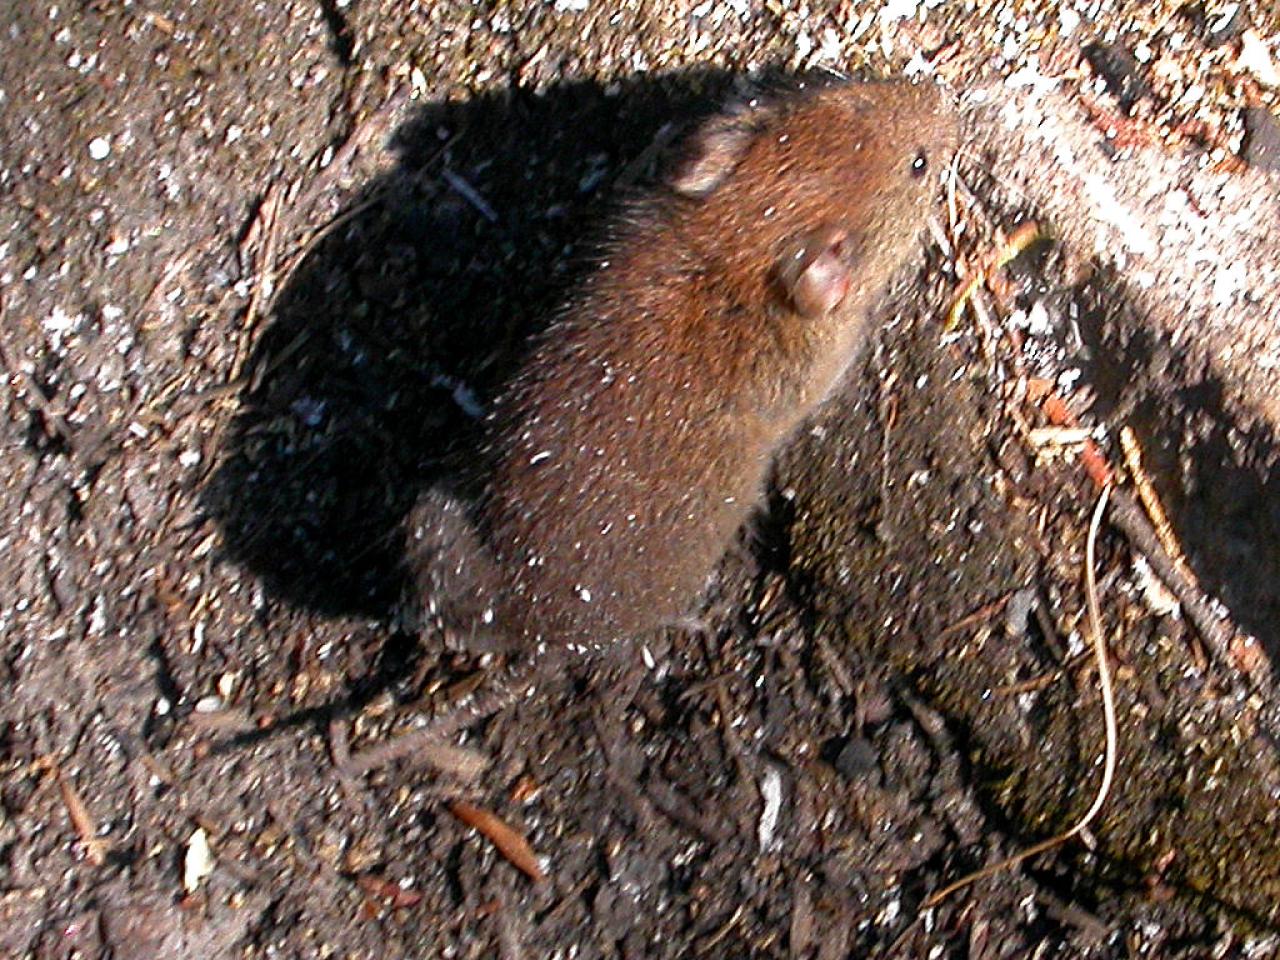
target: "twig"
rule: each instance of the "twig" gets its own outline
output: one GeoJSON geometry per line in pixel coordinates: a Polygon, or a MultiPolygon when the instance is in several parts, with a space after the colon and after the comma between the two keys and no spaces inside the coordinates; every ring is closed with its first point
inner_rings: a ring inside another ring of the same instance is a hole
{"type": "Polygon", "coordinates": [[[472,205],[483,217],[492,223],[498,223],[499,217],[492,207],[474,187],[462,177],[447,168],[442,169],[441,176],[449,185],[453,189],[472,205]]]}
{"type": "Polygon", "coordinates": [[[349,775],[356,776],[411,755],[417,755],[437,765],[444,759],[449,767],[449,761],[459,749],[443,742],[459,730],[506,708],[531,692],[543,671],[555,669],[552,665],[562,659],[557,652],[548,652],[543,657],[521,661],[502,675],[491,680],[489,689],[476,695],[468,702],[457,705],[424,726],[379,745],[354,754],[344,767],[349,775]]]}
{"type": "Polygon", "coordinates": [[[854,693],[856,686],[854,680],[842,658],[833,648],[831,643],[822,631],[814,631],[812,638],[820,660],[831,675],[842,697],[847,697],[854,693]]]}
{"type": "Polygon", "coordinates": [[[283,200],[282,182],[277,180],[268,189],[268,193],[260,205],[255,220],[265,237],[262,250],[257,259],[257,278],[241,326],[242,330],[229,380],[234,381],[239,379],[247,353],[245,348],[254,330],[256,321],[266,303],[273,298],[275,288],[273,276],[281,226],[280,212],[283,200]]]}
{"type": "MultiPolygon", "coordinates": [[[[1111,485],[1113,480],[1113,471],[1097,444],[1092,438],[1088,437],[1081,443],[1080,460],[1086,472],[1099,490],[1111,485]]],[[[1075,427],[1079,421],[1063,399],[1056,394],[1051,393],[1042,400],[1042,410],[1051,423],[1057,426],[1075,427]]]]}
{"type": "Polygon", "coordinates": [[[713,950],[741,921],[746,912],[746,905],[740,903],[726,922],[717,930],[695,947],[697,956],[704,956],[713,950]]]}
{"type": "MultiPolygon", "coordinates": [[[[1229,667],[1232,662],[1232,643],[1236,635],[1229,622],[1222,619],[1197,585],[1181,574],[1174,562],[1165,551],[1144,513],[1132,496],[1124,491],[1115,491],[1111,518],[1112,524],[1123,532],[1134,549],[1145,557],[1153,570],[1179,601],[1185,614],[1209,647],[1212,655],[1220,666],[1229,667]]],[[[1262,672],[1261,680],[1269,676],[1270,666],[1260,661],[1255,669],[1262,672]]]]}
{"type": "Polygon", "coordinates": [[[958,208],[956,198],[960,155],[958,151],[952,161],[949,168],[947,182],[947,201],[948,227],[951,238],[955,238],[957,234],[958,214],[958,208]]]}
{"type": "MultiPolygon", "coordinates": [[[[280,281],[275,290],[283,289],[290,279],[300,263],[308,257],[322,240],[344,224],[382,202],[385,196],[385,190],[378,190],[362,201],[334,216],[306,238],[290,256],[280,275],[280,281]]],[[[267,309],[271,308],[268,302],[267,309]]]]}
{"type": "Polygon", "coordinates": [[[1126,464],[1139,498],[1147,513],[1156,535],[1178,571],[1192,583],[1195,579],[1178,544],[1177,539],[1152,483],[1142,464],[1140,445],[1132,428],[1126,425],[1121,429],[1119,437],[1126,464]]]}
{"type": "Polygon", "coordinates": [[[359,776],[379,767],[410,757],[439,769],[459,772],[464,779],[473,779],[489,762],[473,751],[443,742],[452,731],[438,732],[432,723],[427,726],[401,735],[380,745],[367,749],[353,756],[339,768],[340,774],[349,778],[359,776]]]}
{"type": "Polygon", "coordinates": [[[358,152],[381,130],[385,129],[390,118],[409,99],[409,88],[401,88],[365,117],[350,134],[342,145],[333,153],[329,163],[319,172],[298,198],[297,208],[306,211],[318,196],[340,176],[346,172],[358,152]]]}
{"type": "Polygon", "coordinates": [[[983,622],[1000,613],[1007,605],[1013,594],[1008,592],[1006,595],[984,605],[957,621],[944,628],[938,635],[939,640],[969,627],[983,622]]]}
{"type": "Polygon", "coordinates": [[[1037,691],[1051,684],[1073,669],[1078,664],[1089,657],[1089,652],[1082,652],[1065,663],[1047,672],[1020,682],[994,688],[991,693],[995,696],[1008,696],[1037,691]]]}

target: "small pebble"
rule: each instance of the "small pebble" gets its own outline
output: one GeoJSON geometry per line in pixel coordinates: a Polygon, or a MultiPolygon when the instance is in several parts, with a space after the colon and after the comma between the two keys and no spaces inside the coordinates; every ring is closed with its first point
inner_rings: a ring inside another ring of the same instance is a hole
{"type": "Polygon", "coordinates": [[[870,742],[863,738],[854,736],[850,738],[841,749],[836,757],[834,765],[837,771],[847,780],[852,781],[864,779],[877,771],[879,764],[879,753],[870,742]]]}

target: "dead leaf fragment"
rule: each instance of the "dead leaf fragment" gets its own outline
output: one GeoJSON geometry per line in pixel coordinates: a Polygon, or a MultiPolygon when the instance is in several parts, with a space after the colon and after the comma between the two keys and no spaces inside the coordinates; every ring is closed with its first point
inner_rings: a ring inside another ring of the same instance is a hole
{"type": "Polygon", "coordinates": [[[481,833],[515,866],[537,883],[546,879],[532,848],[526,839],[492,812],[463,802],[456,802],[449,805],[450,812],[461,821],[481,833]]]}

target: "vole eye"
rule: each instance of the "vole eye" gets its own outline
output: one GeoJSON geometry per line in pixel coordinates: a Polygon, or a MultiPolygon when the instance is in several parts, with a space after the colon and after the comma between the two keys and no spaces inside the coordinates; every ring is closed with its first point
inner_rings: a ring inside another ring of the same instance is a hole
{"type": "Polygon", "coordinates": [[[911,166],[912,177],[922,177],[928,169],[928,159],[925,150],[919,150],[913,160],[911,166]]]}

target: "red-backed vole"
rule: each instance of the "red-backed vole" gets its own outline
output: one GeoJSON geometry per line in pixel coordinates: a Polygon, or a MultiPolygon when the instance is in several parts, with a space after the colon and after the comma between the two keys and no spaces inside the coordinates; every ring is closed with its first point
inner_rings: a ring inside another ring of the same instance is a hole
{"type": "MultiPolygon", "coordinates": [[[[957,127],[941,93],[929,84],[877,82],[821,85],[748,102],[708,120],[690,137],[663,186],[626,206],[610,226],[601,259],[539,340],[487,416],[485,449],[489,471],[474,517],[488,557],[480,574],[472,561],[445,560],[476,595],[477,629],[522,646],[538,643],[596,646],[668,624],[689,613],[727,545],[760,499],[773,454],[836,386],[867,336],[866,319],[893,271],[914,248],[942,170],[957,146],[957,127]]],[[[440,589],[452,576],[417,571],[423,590],[440,589]]]]}

